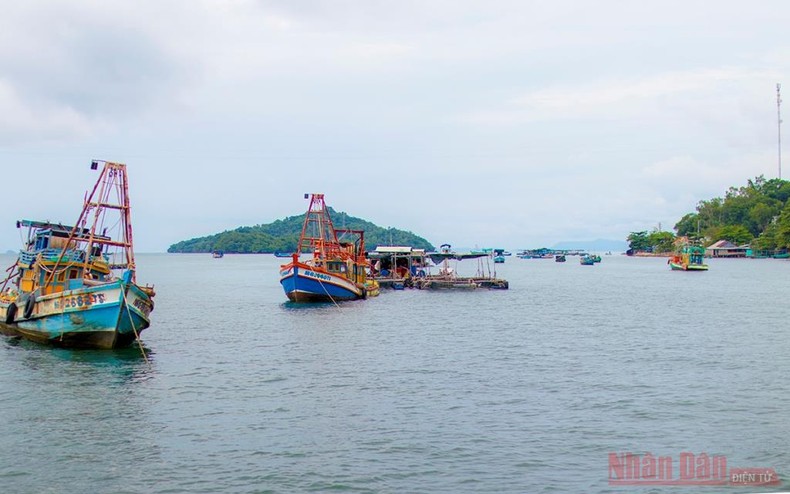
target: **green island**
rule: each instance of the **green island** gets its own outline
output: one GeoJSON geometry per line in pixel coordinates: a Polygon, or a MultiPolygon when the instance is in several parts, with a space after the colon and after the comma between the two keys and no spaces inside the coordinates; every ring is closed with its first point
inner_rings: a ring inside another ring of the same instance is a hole
{"type": "MultiPolygon", "coordinates": [[[[282,252],[295,252],[305,217],[303,214],[275,221],[271,223],[252,226],[246,226],[208,236],[181,241],[170,246],[167,253],[209,253],[217,250],[227,253],[252,254],[282,252]]],[[[362,219],[351,216],[343,212],[338,212],[330,207],[329,210],[336,228],[343,229],[364,230],[366,250],[374,249],[379,245],[406,245],[431,251],[435,247],[425,239],[411,232],[392,228],[384,228],[362,219]]]]}
{"type": "Polygon", "coordinates": [[[762,175],[753,179],[749,179],[746,186],[729,188],[723,197],[699,201],[695,212],[686,214],[674,226],[675,233],[656,229],[652,231],[631,232],[627,238],[631,252],[636,253],[644,252],[658,254],[667,253],[675,250],[675,241],[680,237],[686,237],[692,242],[706,246],[714,242],[727,241],[738,246],[746,246],[756,252],[787,252],[790,242],[790,182],[776,178],[767,180],[762,175]]]}

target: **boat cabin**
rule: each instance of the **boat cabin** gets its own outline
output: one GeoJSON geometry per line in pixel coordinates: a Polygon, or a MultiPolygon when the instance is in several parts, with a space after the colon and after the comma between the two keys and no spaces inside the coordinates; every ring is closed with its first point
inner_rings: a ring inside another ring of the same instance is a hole
{"type": "Polygon", "coordinates": [[[102,283],[110,276],[110,266],[104,254],[102,241],[110,241],[109,237],[98,235],[93,236],[94,243],[90,243],[90,254],[85,250],[90,239],[90,231],[83,229],[72,236],[73,227],[43,222],[24,220],[17,222],[18,227],[27,227],[29,231],[25,250],[21,250],[17,266],[20,272],[19,287],[21,292],[28,293],[40,289],[40,295],[45,295],[80,288],[85,285],[86,279],[102,283]]]}

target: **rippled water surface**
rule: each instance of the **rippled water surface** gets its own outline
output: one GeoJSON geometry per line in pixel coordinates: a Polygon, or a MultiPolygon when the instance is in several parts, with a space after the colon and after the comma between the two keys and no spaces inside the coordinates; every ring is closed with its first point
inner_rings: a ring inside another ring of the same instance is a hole
{"type": "MultiPolygon", "coordinates": [[[[703,487],[609,486],[609,452],[645,452],[677,458],[682,451],[726,456],[729,467],[772,467],[784,478],[790,478],[790,353],[789,324],[790,262],[774,260],[711,260],[709,273],[670,272],[664,259],[633,259],[615,255],[592,267],[581,266],[573,256],[564,264],[511,257],[496,269],[510,281],[511,290],[462,292],[384,291],[380,297],[341,305],[296,306],[287,302],[278,282],[279,259],[270,256],[138,255],[139,280],[157,285],[153,325],[142,334],[151,364],[144,362],[137,347],[111,352],[54,349],[3,337],[0,343],[0,491],[5,493],[396,492],[714,492],[703,487]]],[[[790,489],[787,482],[768,490],[723,486],[715,492],[764,492],[790,489]]]]}

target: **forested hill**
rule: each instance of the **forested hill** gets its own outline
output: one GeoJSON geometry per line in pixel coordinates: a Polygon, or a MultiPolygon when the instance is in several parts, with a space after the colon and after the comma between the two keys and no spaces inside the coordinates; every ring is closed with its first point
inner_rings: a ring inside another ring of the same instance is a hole
{"type": "Polygon", "coordinates": [[[778,251],[790,249],[790,182],[776,178],[766,179],[761,175],[752,180],[748,180],[746,185],[741,187],[730,187],[724,196],[700,201],[695,212],[686,214],[674,227],[676,234],[660,230],[633,232],[628,236],[630,250],[637,251],[668,252],[673,250],[676,236],[688,237],[707,246],[719,240],[727,240],[738,246],[747,245],[758,251],[778,251]]]}
{"type": "MultiPolygon", "coordinates": [[[[288,217],[269,224],[243,227],[208,236],[181,241],[168,247],[168,253],[206,253],[218,250],[228,253],[258,253],[295,252],[305,216],[303,215],[288,217]]],[[[403,245],[430,250],[435,249],[427,240],[410,232],[391,228],[380,227],[368,221],[350,216],[345,213],[328,208],[336,228],[364,230],[366,249],[371,250],[380,245],[403,245]]]]}
{"type": "Polygon", "coordinates": [[[724,239],[737,245],[750,244],[761,251],[790,247],[790,182],[779,179],[766,179],[761,175],[752,180],[748,180],[746,186],[729,188],[724,197],[700,201],[696,212],[685,215],[675,226],[678,235],[693,237],[699,235],[711,242],[724,239]]]}

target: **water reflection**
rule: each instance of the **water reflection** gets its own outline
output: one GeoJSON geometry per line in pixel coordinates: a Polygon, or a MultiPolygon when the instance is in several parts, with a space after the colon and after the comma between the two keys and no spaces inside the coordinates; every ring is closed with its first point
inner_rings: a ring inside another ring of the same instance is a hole
{"type": "Polygon", "coordinates": [[[307,313],[318,311],[324,311],[327,309],[337,309],[337,305],[331,302],[320,302],[306,303],[286,301],[280,304],[281,308],[287,311],[304,311],[307,313]]]}
{"type": "Polygon", "coordinates": [[[148,379],[154,375],[157,354],[143,344],[142,348],[136,344],[125,348],[108,350],[88,349],[71,349],[54,347],[28,341],[20,337],[4,337],[2,346],[4,353],[8,353],[14,357],[10,359],[26,369],[42,373],[39,377],[46,378],[64,374],[72,375],[86,372],[93,373],[96,381],[107,380],[115,382],[136,382],[148,379]]]}
{"type": "Polygon", "coordinates": [[[39,344],[19,338],[2,338],[0,345],[0,396],[5,404],[3,408],[4,420],[0,425],[0,432],[7,447],[0,452],[0,478],[13,474],[23,476],[37,485],[28,492],[42,492],[53,486],[62,485],[67,477],[71,492],[97,492],[96,482],[103,484],[107,492],[121,492],[125,486],[112,475],[104,476],[96,472],[123,472],[130,462],[156,464],[160,461],[156,438],[162,430],[156,426],[151,391],[156,385],[157,362],[155,353],[147,348],[148,362],[137,346],[113,350],[82,350],[58,348],[39,344]],[[40,463],[57,464],[58,468],[39,468],[40,463]],[[125,434],[125,430],[133,430],[135,434],[125,434]]]}

